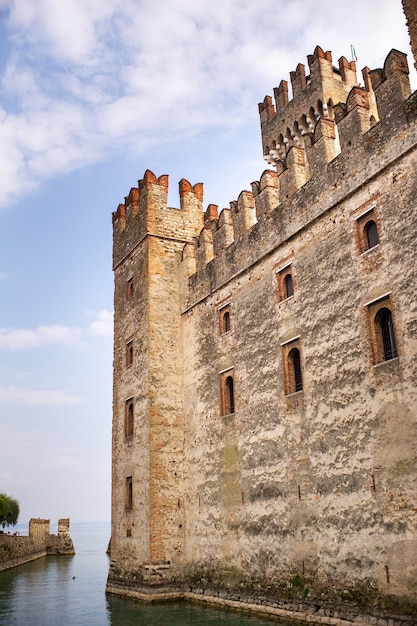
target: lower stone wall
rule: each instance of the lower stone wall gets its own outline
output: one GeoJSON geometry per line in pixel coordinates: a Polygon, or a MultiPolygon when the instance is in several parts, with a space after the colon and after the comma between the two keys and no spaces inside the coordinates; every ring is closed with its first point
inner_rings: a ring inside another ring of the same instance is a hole
{"type": "Polygon", "coordinates": [[[37,552],[14,558],[3,561],[0,561],[0,572],[20,566],[48,555],[46,551],[37,552]]]}
{"type": "Polygon", "coordinates": [[[228,589],[215,587],[189,586],[185,588],[178,584],[151,587],[145,585],[109,580],[106,587],[106,593],[125,596],[145,602],[167,601],[174,599],[183,599],[196,602],[211,604],[226,608],[292,621],[296,624],[326,624],[333,626],[415,626],[417,622],[416,614],[410,614],[398,615],[381,608],[373,608],[369,610],[352,602],[322,602],[315,600],[303,599],[281,600],[277,598],[262,596],[242,594],[228,589]]]}
{"type": "Polygon", "coordinates": [[[40,538],[35,538],[27,536],[7,535],[0,535],[0,571],[4,571],[42,557],[48,555],[71,555],[75,554],[73,543],[69,535],[62,537],[50,534],[40,538]]]}
{"type": "Polygon", "coordinates": [[[197,588],[184,593],[184,597],[189,600],[203,602],[264,615],[272,616],[301,624],[327,624],[333,626],[349,626],[353,624],[357,626],[415,626],[417,622],[415,616],[409,615],[402,616],[393,614],[387,614],[386,609],[373,609],[372,614],[368,614],[367,610],[352,603],[337,603],[327,602],[322,604],[316,601],[301,600],[283,601],[269,597],[241,595],[224,590],[197,588]]]}

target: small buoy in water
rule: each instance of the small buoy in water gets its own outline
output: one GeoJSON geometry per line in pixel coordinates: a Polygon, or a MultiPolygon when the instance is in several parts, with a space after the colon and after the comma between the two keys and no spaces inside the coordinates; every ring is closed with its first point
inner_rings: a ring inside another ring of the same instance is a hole
{"type": "Polygon", "coordinates": [[[71,577],[74,579],[75,579],[75,576],[71,577]]]}

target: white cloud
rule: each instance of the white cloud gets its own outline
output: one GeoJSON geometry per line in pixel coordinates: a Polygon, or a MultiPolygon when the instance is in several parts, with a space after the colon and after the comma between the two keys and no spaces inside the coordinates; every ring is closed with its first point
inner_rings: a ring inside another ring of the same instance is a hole
{"type": "Polygon", "coordinates": [[[26,33],[29,41],[35,45],[51,46],[56,57],[63,61],[84,62],[88,59],[92,61],[99,45],[100,22],[110,18],[115,9],[115,3],[111,0],[72,0],[68,2],[58,2],[54,0],[15,0],[12,6],[10,20],[13,27],[26,33]]]}
{"type": "Polygon", "coordinates": [[[81,336],[81,331],[76,328],[72,328],[61,325],[52,325],[48,326],[40,326],[34,330],[20,329],[0,329],[0,349],[15,350],[19,350],[31,348],[37,348],[47,344],[70,344],[79,343],[81,336]]]}
{"type": "Polygon", "coordinates": [[[78,397],[63,391],[49,390],[41,390],[10,386],[4,388],[0,388],[0,403],[19,405],[42,406],[53,406],[60,405],[77,404],[82,402],[82,399],[78,397]]]}
{"type": "Polygon", "coordinates": [[[0,328],[0,350],[6,350],[13,351],[40,348],[49,344],[64,345],[81,345],[82,340],[85,335],[105,336],[111,337],[113,333],[113,312],[104,309],[98,312],[91,310],[87,311],[87,316],[95,319],[84,329],[57,324],[46,326],[38,326],[35,330],[26,329],[0,328]]]}
{"type": "Polygon", "coordinates": [[[16,0],[9,4],[2,1],[0,8],[10,7],[3,36],[7,41],[8,55],[0,82],[0,170],[3,174],[1,204],[5,205],[46,179],[124,151],[142,153],[151,145],[162,145],[211,129],[236,127],[248,120],[258,102],[295,68],[298,62],[304,63],[317,44],[333,51],[335,59],[350,55],[350,43],[355,44],[361,66],[380,67],[391,46],[408,50],[408,38],[400,3],[387,0],[367,2],[352,0],[340,21],[340,6],[334,2],[317,3],[310,0],[256,0],[158,0],[122,0],[73,0],[66,2],[51,0],[16,0]],[[378,13],[378,37],[369,37],[370,28],[375,32],[375,9],[378,13]]]}
{"type": "Polygon", "coordinates": [[[93,335],[104,336],[112,336],[113,332],[113,313],[105,309],[97,313],[89,311],[87,314],[96,316],[96,320],[91,323],[88,328],[89,333],[93,335]]]}

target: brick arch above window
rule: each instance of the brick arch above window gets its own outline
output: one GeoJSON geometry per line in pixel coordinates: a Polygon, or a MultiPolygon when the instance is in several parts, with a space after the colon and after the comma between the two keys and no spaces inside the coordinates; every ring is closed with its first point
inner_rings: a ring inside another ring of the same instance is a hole
{"type": "Polygon", "coordinates": [[[302,362],[300,341],[300,337],[297,336],[281,344],[282,352],[282,359],[284,379],[284,391],[285,395],[288,395],[299,392],[303,390],[303,381],[302,362]]]}
{"type": "Polygon", "coordinates": [[[220,334],[225,334],[231,331],[231,308],[229,303],[219,309],[218,313],[219,323],[219,330],[220,334]]]}
{"type": "Polygon", "coordinates": [[[235,393],[234,374],[234,370],[235,369],[232,368],[220,373],[219,376],[220,405],[221,415],[227,415],[235,413],[235,393]]]}
{"type": "Polygon", "coordinates": [[[278,299],[280,302],[288,299],[294,296],[295,286],[294,266],[292,262],[289,262],[283,266],[276,271],[276,275],[278,292],[278,299]]]}
{"type": "Polygon", "coordinates": [[[380,240],[379,229],[379,222],[375,207],[371,207],[356,218],[356,232],[357,246],[360,254],[372,249],[379,245],[380,240]]]}
{"type": "Polygon", "coordinates": [[[392,300],[390,294],[385,294],[379,298],[366,304],[369,336],[371,344],[372,358],[374,365],[389,361],[397,357],[398,355],[396,329],[395,317],[392,300]]]}

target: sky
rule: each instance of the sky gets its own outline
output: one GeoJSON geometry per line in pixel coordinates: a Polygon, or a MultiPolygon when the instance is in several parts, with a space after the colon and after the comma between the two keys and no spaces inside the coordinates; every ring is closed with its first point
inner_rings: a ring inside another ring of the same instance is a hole
{"type": "Polygon", "coordinates": [[[111,214],[147,170],[170,176],[169,205],[179,206],[178,181],[204,182],[204,206],[213,203],[225,208],[265,170],[259,128],[258,103],[295,69],[317,45],[332,51],[335,64],[341,55],[351,59],[351,45],[355,46],[358,67],[380,68],[392,47],[407,53],[412,68],[408,34],[400,0],[352,0],[348,2],[297,0],[0,0],[0,491],[19,499],[23,524],[33,517],[49,518],[70,517],[73,522],[110,520],[112,387],[112,325],[113,295],[111,214]]]}

